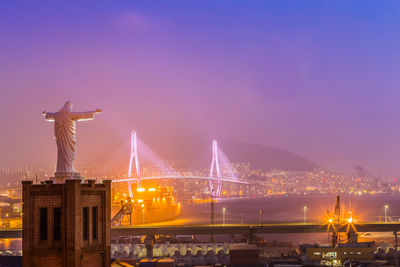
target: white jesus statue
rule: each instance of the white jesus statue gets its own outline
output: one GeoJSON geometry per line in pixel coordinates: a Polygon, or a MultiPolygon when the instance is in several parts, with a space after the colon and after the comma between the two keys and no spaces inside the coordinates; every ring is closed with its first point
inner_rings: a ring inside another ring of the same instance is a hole
{"type": "Polygon", "coordinates": [[[42,111],[47,121],[54,121],[54,130],[55,138],[58,150],[57,162],[56,175],[71,175],[75,173],[73,166],[73,162],[75,158],[76,144],[76,122],[94,119],[94,115],[103,111],[100,109],[96,109],[95,111],[81,112],[71,112],[73,105],[69,100],[64,105],[58,112],[53,113],[42,111]]]}

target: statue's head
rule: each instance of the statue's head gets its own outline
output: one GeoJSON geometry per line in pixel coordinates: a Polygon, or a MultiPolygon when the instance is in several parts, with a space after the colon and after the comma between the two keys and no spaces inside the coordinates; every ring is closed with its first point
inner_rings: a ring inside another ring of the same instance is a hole
{"type": "Polygon", "coordinates": [[[65,111],[69,112],[71,111],[73,106],[72,102],[68,101],[66,101],[63,108],[61,108],[65,111]]]}

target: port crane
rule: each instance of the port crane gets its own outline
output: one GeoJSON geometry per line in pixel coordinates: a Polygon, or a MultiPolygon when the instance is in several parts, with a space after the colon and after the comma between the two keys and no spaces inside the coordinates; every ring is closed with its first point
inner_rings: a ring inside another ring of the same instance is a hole
{"type": "Polygon", "coordinates": [[[350,201],[350,206],[346,215],[341,209],[340,197],[339,194],[336,198],[336,201],[334,209],[334,213],[332,216],[328,210],[327,215],[326,222],[329,242],[332,247],[336,247],[341,240],[340,238],[339,229],[346,226],[346,230],[347,242],[356,242],[358,235],[355,225],[357,221],[353,216],[351,205],[350,201]]]}
{"type": "Polygon", "coordinates": [[[140,170],[138,157],[137,144],[137,135],[135,131],[131,131],[131,137],[130,144],[131,142],[130,153],[130,159],[128,173],[128,186],[129,198],[126,200],[121,200],[121,207],[111,220],[112,226],[117,226],[121,225],[121,223],[125,216],[128,216],[130,224],[132,224],[132,215],[134,207],[134,204],[132,203],[133,195],[132,187],[130,179],[132,178],[133,160],[135,161],[135,166],[136,174],[138,181],[138,188],[140,188],[141,183],[140,174],[140,170]]]}

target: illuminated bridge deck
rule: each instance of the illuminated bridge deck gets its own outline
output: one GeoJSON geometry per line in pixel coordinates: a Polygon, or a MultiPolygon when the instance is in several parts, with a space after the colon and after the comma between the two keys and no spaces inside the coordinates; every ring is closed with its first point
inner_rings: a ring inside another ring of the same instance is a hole
{"type": "MultiPolygon", "coordinates": [[[[142,182],[144,180],[160,180],[169,179],[174,180],[172,179],[179,180],[183,179],[194,180],[198,179],[203,180],[210,180],[226,182],[247,185],[251,183],[245,181],[226,178],[209,177],[201,176],[182,176],[174,175],[176,176],[170,175],[171,176],[166,175],[167,176],[141,177],[142,182]]],[[[120,179],[112,180],[113,183],[124,182],[128,182],[137,183],[139,179],[135,178],[127,178],[125,179],[120,179]]]]}
{"type": "MultiPolygon", "coordinates": [[[[177,226],[163,226],[159,227],[155,226],[148,226],[118,227],[112,228],[111,233],[112,237],[123,236],[148,235],[198,235],[221,234],[245,234],[251,231],[256,234],[281,233],[322,233],[327,231],[327,226],[316,223],[283,223],[281,224],[252,224],[229,224],[199,225],[177,226]]],[[[358,232],[387,232],[400,231],[400,222],[394,223],[362,223],[355,225],[358,232]]],[[[339,229],[340,232],[346,232],[346,226],[344,226],[339,229]]]]}
{"type": "MultiPolygon", "coordinates": [[[[142,225],[129,227],[128,226],[114,227],[111,230],[111,237],[126,236],[153,235],[193,235],[226,234],[246,234],[250,232],[257,234],[280,233],[322,233],[327,231],[327,226],[319,223],[281,223],[279,224],[229,224],[199,225],[177,226],[160,226],[158,227],[153,225],[149,226],[142,225]]],[[[355,226],[358,232],[387,232],[400,231],[400,222],[381,223],[375,222],[373,223],[364,223],[356,224],[355,226]]],[[[10,230],[0,230],[0,238],[18,238],[22,237],[22,233],[21,229],[12,229],[10,230]]],[[[346,226],[344,226],[339,229],[340,232],[346,232],[346,226]]]]}

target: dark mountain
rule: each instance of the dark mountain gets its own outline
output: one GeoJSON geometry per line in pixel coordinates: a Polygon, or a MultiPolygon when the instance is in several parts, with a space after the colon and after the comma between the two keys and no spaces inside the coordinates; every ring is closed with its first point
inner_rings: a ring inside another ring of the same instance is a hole
{"type": "MultiPolygon", "coordinates": [[[[250,163],[250,166],[254,169],[269,170],[273,169],[299,171],[310,171],[317,167],[314,163],[303,157],[286,150],[267,147],[261,145],[253,144],[224,141],[219,141],[218,145],[229,159],[232,162],[250,163]]],[[[175,163],[178,159],[178,167],[184,169],[190,169],[194,170],[198,169],[209,168],[212,160],[212,149],[211,142],[194,142],[190,144],[184,144],[182,143],[172,151],[168,149],[163,151],[170,151],[161,155],[164,159],[175,163]]]]}
{"type": "Polygon", "coordinates": [[[317,167],[314,163],[303,157],[286,150],[267,147],[255,144],[228,142],[220,142],[220,147],[232,162],[249,162],[252,168],[267,170],[276,169],[281,170],[304,171],[310,171],[317,167]]]}

